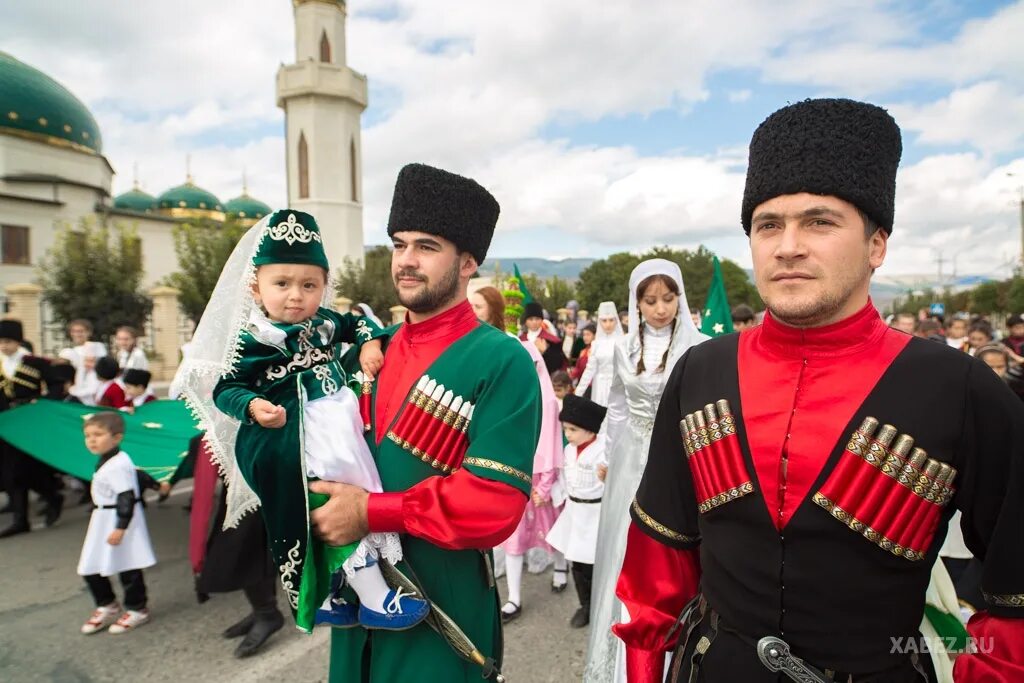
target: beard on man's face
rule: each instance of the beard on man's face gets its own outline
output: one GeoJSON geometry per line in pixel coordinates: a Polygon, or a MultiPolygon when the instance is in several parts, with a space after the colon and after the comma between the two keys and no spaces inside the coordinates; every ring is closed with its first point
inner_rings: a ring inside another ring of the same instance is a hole
{"type": "Polygon", "coordinates": [[[436,310],[451,301],[458,291],[460,266],[457,260],[450,270],[446,272],[436,285],[432,285],[427,277],[416,271],[408,269],[400,271],[393,276],[396,286],[398,278],[417,278],[425,285],[413,292],[408,292],[398,287],[398,297],[401,304],[414,313],[427,313],[436,310]]]}

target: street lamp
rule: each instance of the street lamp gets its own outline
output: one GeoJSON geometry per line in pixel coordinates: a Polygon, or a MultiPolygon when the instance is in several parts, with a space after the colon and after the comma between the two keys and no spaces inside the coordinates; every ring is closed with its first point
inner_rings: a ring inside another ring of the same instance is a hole
{"type": "MultiPolygon", "coordinates": [[[[1022,185],[1017,187],[1019,195],[1020,222],[1021,230],[1021,269],[1024,270],[1024,185],[1022,185]]],[[[1008,172],[1007,177],[1020,177],[1020,173],[1008,172]]]]}

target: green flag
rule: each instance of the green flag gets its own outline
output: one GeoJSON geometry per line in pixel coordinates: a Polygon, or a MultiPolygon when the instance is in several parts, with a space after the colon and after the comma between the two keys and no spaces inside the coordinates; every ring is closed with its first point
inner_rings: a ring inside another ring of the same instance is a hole
{"type": "Polygon", "coordinates": [[[702,313],[701,333],[711,336],[718,336],[733,332],[732,318],[719,260],[716,255],[713,259],[713,275],[706,303],[702,313]]]}
{"type": "MultiPolygon", "coordinates": [[[[89,414],[112,409],[93,407],[44,399],[0,413],[0,438],[30,455],[60,471],[85,480],[91,480],[98,459],[85,449],[82,426],[84,420],[89,414]]],[[[158,481],[175,480],[192,476],[186,458],[190,439],[200,432],[183,401],[159,400],[138,407],[133,415],[124,413],[126,431],[121,447],[131,458],[137,468],[145,470],[158,481]]]]}
{"type": "Polygon", "coordinates": [[[514,271],[515,277],[518,282],[521,291],[524,296],[523,304],[532,303],[534,299],[529,291],[525,281],[519,271],[518,267],[514,262],[514,271]]]}

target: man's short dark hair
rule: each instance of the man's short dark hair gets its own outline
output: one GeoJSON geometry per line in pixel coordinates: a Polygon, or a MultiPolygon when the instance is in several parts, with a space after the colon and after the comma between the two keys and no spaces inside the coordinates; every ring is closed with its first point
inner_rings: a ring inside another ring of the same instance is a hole
{"type": "Polygon", "coordinates": [[[928,318],[930,319],[918,320],[915,325],[915,332],[926,335],[935,334],[940,334],[942,329],[940,323],[934,319],[928,318]]]}
{"type": "Polygon", "coordinates": [[[751,307],[745,304],[739,304],[732,309],[731,318],[734,323],[738,322],[743,323],[751,322],[755,320],[755,312],[751,307]]]}
{"type": "Polygon", "coordinates": [[[881,227],[865,213],[865,212],[858,208],[857,210],[859,215],[863,221],[866,239],[870,239],[881,227]]]}
{"type": "Polygon", "coordinates": [[[113,435],[124,434],[126,427],[124,419],[119,411],[100,411],[89,416],[84,422],[83,427],[94,426],[101,427],[113,435]]]}

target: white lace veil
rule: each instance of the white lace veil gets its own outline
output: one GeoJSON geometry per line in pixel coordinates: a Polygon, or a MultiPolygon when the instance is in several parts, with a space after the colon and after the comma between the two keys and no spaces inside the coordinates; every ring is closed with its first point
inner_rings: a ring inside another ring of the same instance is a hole
{"type": "MultiPolygon", "coordinates": [[[[249,327],[251,320],[265,317],[253,297],[252,286],[257,279],[253,259],[268,229],[272,213],[251,227],[241,238],[227,260],[192,339],[188,354],[179,367],[172,382],[171,391],[182,396],[203,430],[214,461],[227,484],[227,513],[223,528],[235,527],[244,515],[257,509],[261,503],[237,468],[234,451],[239,421],[219,411],[213,403],[213,390],[220,379],[233,372],[240,357],[240,333],[249,327]]],[[[328,281],[321,306],[328,307],[333,299],[333,285],[328,281]]]]}

